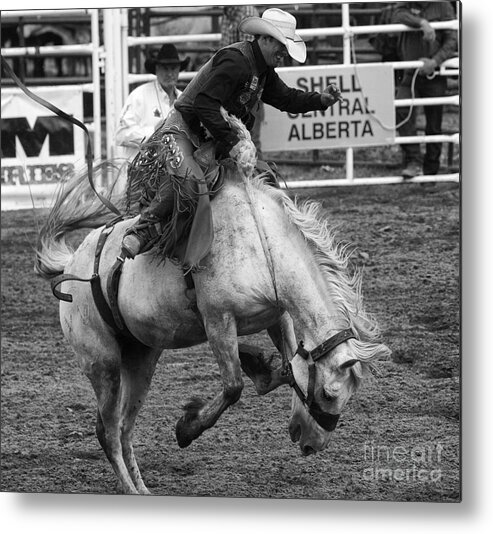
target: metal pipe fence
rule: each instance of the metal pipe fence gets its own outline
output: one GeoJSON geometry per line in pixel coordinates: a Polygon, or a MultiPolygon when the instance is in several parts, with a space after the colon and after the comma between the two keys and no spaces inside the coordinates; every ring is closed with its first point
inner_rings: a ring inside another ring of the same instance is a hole
{"type": "MultiPolygon", "coordinates": [[[[67,10],[2,11],[2,20],[26,17],[41,19],[45,17],[57,18],[67,16],[74,18],[91,17],[91,43],[32,47],[28,46],[2,48],[2,56],[12,59],[27,56],[86,56],[91,58],[92,72],[92,82],[82,84],[84,91],[93,94],[94,122],[87,125],[94,135],[95,156],[100,158],[102,151],[102,131],[101,92],[103,78],[105,91],[106,155],[111,158],[115,119],[127,94],[131,84],[140,83],[154,79],[153,75],[129,73],[128,53],[121,53],[135,47],[171,43],[217,43],[222,36],[217,32],[192,35],[134,36],[128,34],[129,9],[69,9],[67,10]],[[101,18],[103,22],[104,46],[98,41],[101,18]]],[[[352,25],[349,4],[345,3],[339,12],[341,16],[341,26],[335,27],[300,29],[299,34],[308,42],[315,39],[333,36],[341,36],[343,40],[343,65],[354,65],[354,36],[381,33],[391,33],[415,31],[402,24],[352,25]]],[[[402,181],[402,177],[354,178],[354,156],[352,146],[346,149],[346,180],[323,180],[324,185],[346,185],[365,184],[368,179],[373,183],[391,183],[402,181]]],[[[459,94],[436,99],[416,99],[394,100],[395,107],[437,105],[461,106],[459,94]]],[[[460,144],[460,135],[458,131],[449,135],[433,136],[418,136],[411,138],[396,137],[395,144],[438,142],[460,144]]],[[[458,57],[443,63],[438,75],[447,76],[460,76],[460,63],[458,57]]],[[[459,181],[458,173],[431,177],[415,177],[413,181],[459,181]]],[[[423,63],[419,61],[390,62],[394,70],[420,67],[423,63]]],[[[459,20],[444,22],[432,22],[432,28],[460,30],[459,20]]],[[[186,83],[194,77],[197,72],[181,72],[179,82],[186,83]]],[[[192,12],[186,11],[186,16],[193,16],[192,12]]],[[[289,187],[297,187],[297,181],[289,187]]],[[[173,8],[170,12],[180,14],[173,8]]],[[[337,12],[332,8],[331,13],[337,12]]]]}

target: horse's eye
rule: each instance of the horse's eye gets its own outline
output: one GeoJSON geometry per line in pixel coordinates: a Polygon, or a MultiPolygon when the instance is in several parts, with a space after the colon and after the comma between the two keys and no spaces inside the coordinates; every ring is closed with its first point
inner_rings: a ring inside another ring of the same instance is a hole
{"type": "Polygon", "coordinates": [[[359,361],[356,359],[351,359],[343,363],[339,366],[339,368],[341,371],[351,367],[357,363],[359,361]]]}
{"type": "Polygon", "coordinates": [[[335,400],[335,397],[332,395],[327,394],[324,390],[323,394],[324,400],[328,401],[326,402],[331,402],[335,400]]]}

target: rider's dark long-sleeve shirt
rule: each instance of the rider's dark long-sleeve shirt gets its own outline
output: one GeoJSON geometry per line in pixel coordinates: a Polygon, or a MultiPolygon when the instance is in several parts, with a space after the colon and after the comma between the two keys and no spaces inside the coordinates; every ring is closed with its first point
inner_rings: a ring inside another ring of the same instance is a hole
{"type": "MultiPolygon", "coordinates": [[[[258,74],[258,86],[264,88],[259,97],[262,101],[282,111],[293,113],[304,113],[310,111],[327,109],[322,104],[320,92],[308,92],[287,86],[272,67],[268,67],[257,42],[244,43],[251,46],[255,63],[255,69],[246,55],[232,47],[223,48],[214,56],[206,79],[189,105],[184,105],[178,100],[175,105],[191,128],[197,132],[200,123],[209,131],[214,139],[222,144],[226,153],[239,141],[235,133],[221,115],[220,106],[224,107],[229,113],[238,117],[249,127],[250,112],[257,99],[253,98],[245,101],[246,88],[251,88],[253,76],[258,74]]],[[[185,101],[187,89],[184,90],[185,101]]]]}

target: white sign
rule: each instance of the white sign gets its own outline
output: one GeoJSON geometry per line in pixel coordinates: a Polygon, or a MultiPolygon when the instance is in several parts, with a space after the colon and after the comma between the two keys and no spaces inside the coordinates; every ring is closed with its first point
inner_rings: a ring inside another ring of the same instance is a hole
{"type": "Polygon", "coordinates": [[[336,84],[342,92],[343,102],[339,102],[325,111],[316,111],[300,114],[288,114],[265,104],[265,117],[260,130],[260,138],[263,151],[306,150],[391,144],[395,139],[394,81],[392,65],[370,64],[360,64],[347,66],[321,66],[286,68],[277,69],[279,76],[288,86],[306,91],[316,91],[321,92],[331,83],[336,84]]]}
{"type": "MultiPolygon", "coordinates": [[[[34,101],[18,88],[1,89],[1,154],[2,158],[1,179],[2,185],[17,185],[56,182],[77,164],[84,162],[85,152],[85,135],[83,130],[34,101]]],[[[81,86],[57,86],[28,88],[35,94],[51,103],[61,110],[79,120],[83,117],[83,94],[81,86]]]]}

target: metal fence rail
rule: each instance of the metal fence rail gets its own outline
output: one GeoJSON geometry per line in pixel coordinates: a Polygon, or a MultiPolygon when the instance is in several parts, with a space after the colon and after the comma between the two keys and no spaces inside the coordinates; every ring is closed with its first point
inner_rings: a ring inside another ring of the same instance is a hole
{"type": "MultiPolygon", "coordinates": [[[[93,117],[93,122],[84,124],[94,137],[94,155],[97,159],[101,159],[102,149],[102,127],[101,104],[101,76],[100,72],[102,49],[99,38],[99,9],[61,9],[59,10],[37,10],[15,11],[2,11],[1,16],[3,20],[22,18],[34,18],[38,20],[54,17],[63,20],[89,16],[91,23],[91,43],[32,47],[33,46],[2,48],[1,53],[6,58],[22,57],[29,55],[37,57],[50,56],[69,56],[74,55],[91,57],[92,63],[92,83],[81,84],[84,92],[92,93],[93,117]]],[[[62,77],[61,82],[68,83],[62,77]]]]}
{"type": "MultiPolygon", "coordinates": [[[[20,17],[41,20],[45,17],[51,19],[69,17],[73,20],[90,16],[92,42],[88,44],[76,44],[33,47],[23,46],[2,49],[2,55],[12,59],[26,56],[87,56],[92,58],[92,82],[82,84],[84,91],[93,94],[94,122],[86,126],[94,133],[94,150],[96,158],[102,154],[102,138],[103,118],[101,114],[101,80],[104,75],[105,87],[105,111],[106,157],[111,158],[114,150],[113,143],[116,121],[131,84],[144,82],[153,79],[154,75],[129,73],[127,51],[136,47],[169,43],[217,43],[222,35],[216,32],[192,35],[131,36],[128,31],[129,9],[119,9],[89,9],[2,11],[2,20],[14,20],[20,17]],[[104,46],[100,46],[99,35],[101,20],[103,25],[104,46]]],[[[415,31],[404,25],[396,24],[351,26],[350,5],[345,2],[339,12],[341,16],[341,25],[336,27],[300,29],[299,34],[307,41],[330,36],[341,36],[343,40],[343,65],[354,65],[354,37],[358,35],[415,31]]],[[[350,185],[372,183],[392,183],[403,181],[400,177],[355,178],[353,148],[346,149],[346,178],[342,180],[322,180],[323,185],[350,185]]],[[[450,135],[432,136],[423,135],[410,138],[396,137],[395,144],[438,142],[460,144],[460,132],[454,132],[450,135]]],[[[423,106],[440,104],[455,106],[461,105],[459,94],[437,99],[418,99],[394,100],[395,107],[414,105],[423,106]]],[[[443,63],[438,75],[447,76],[460,76],[460,65],[458,57],[443,63]]],[[[428,177],[416,177],[412,181],[459,181],[458,173],[428,177]]],[[[423,63],[419,61],[390,62],[394,70],[420,67],[423,63]]],[[[435,22],[431,24],[434,29],[451,29],[459,31],[459,20],[444,22],[435,22]]],[[[181,72],[179,80],[187,83],[195,76],[196,72],[181,72]]],[[[303,187],[313,182],[315,187],[321,187],[319,181],[304,182],[303,187]]],[[[293,182],[289,187],[298,187],[298,182],[293,182]]],[[[336,13],[336,9],[330,9],[331,13],[336,13]]]]}
{"type": "MultiPolygon", "coordinates": [[[[356,26],[350,24],[349,4],[342,4],[342,25],[338,27],[303,29],[297,31],[305,41],[319,37],[332,36],[342,36],[344,45],[343,51],[344,61],[343,65],[352,65],[353,56],[352,52],[353,40],[354,35],[362,35],[366,34],[406,32],[416,31],[403,24],[395,24],[356,26]]],[[[222,34],[216,33],[209,34],[156,36],[124,36],[123,46],[130,47],[168,43],[176,44],[193,41],[200,42],[214,42],[220,40],[222,34]]],[[[368,178],[354,178],[354,159],[353,148],[346,148],[346,180],[336,180],[326,179],[313,182],[315,187],[338,185],[376,184],[401,183],[403,178],[399,176],[368,178]]],[[[395,107],[436,105],[438,104],[460,106],[460,98],[458,94],[452,96],[437,98],[423,98],[394,100],[395,107]]],[[[413,137],[396,137],[395,144],[443,142],[460,144],[460,136],[458,132],[450,135],[430,136],[425,135],[413,137]]],[[[123,90],[126,96],[130,84],[141,83],[154,79],[154,75],[142,74],[130,74],[126,68],[122,74],[123,90]]],[[[453,58],[441,65],[439,75],[448,76],[458,76],[460,72],[459,58],[453,58]]],[[[452,173],[435,176],[421,177],[412,178],[416,182],[439,181],[459,181],[459,173],[452,173]]],[[[422,61],[396,61],[388,63],[396,70],[418,68],[424,65],[422,61]]],[[[459,20],[441,22],[434,22],[430,24],[435,30],[446,29],[459,30],[459,20]]],[[[179,79],[186,82],[191,81],[197,72],[181,72],[179,79]]],[[[290,183],[290,187],[307,187],[307,181],[298,181],[290,183]]]]}

